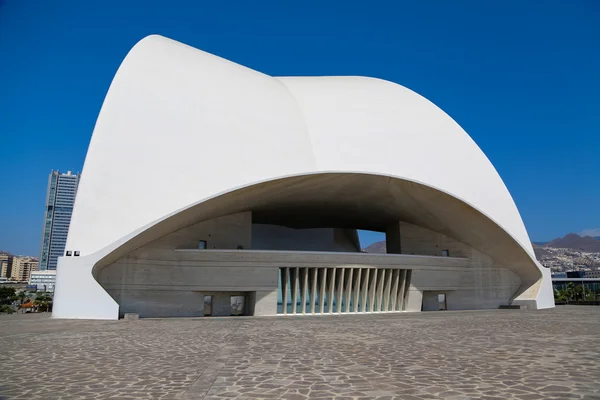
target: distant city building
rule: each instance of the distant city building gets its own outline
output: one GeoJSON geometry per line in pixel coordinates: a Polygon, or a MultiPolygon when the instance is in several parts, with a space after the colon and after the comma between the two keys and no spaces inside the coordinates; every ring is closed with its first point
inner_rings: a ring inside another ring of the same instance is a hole
{"type": "Polygon", "coordinates": [[[9,254],[0,254],[0,277],[7,278],[11,277],[12,267],[13,255],[9,254]]]}
{"type": "Polygon", "coordinates": [[[46,201],[46,206],[39,266],[39,270],[56,270],[57,261],[58,257],[63,256],[73,208],[80,178],[80,174],[73,175],[70,170],[65,174],[61,174],[60,171],[52,171],[49,178],[46,201]]]}
{"type": "Polygon", "coordinates": [[[600,270],[592,270],[590,271],[585,271],[585,273],[584,277],[587,278],[600,278],[600,270]]]}
{"type": "Polygon", "coordinates": [[[20,256],[13,257],[10,279],[11,277],[13,280],[22,281],[28,281],[30,277],[31,272],[38,270],[38,260],[32,257],[20,256]]]}
{"type": "Polygon", "coordinates": [[[29,281],[30,286],[36,285],[38,291],[54,292],[54,290],[56,279],[56,271],[52,270],[48,270],[44,271],[32,271],[29,281]]]}

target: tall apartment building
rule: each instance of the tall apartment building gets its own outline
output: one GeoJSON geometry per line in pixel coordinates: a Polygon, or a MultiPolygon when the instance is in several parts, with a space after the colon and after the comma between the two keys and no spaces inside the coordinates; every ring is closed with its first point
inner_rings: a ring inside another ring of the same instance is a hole
{"type": "Polygon", "coordinates": [[[80,174],[72,174],[70,170],[66,173],[61,173],[53,170],[49,177],[46,201],[46,207],[39,265],[39,270],[56,270],[57,258],[64,255],[65,246],[73,208],[80,178],[80,174]]]}
{"type": "Polygon", "coordinates": [[[13,255],[11,254],[0,254],[0,277],[10,278],[11,277],[12,269],[13,255]]]}
{"type": "Polygon", "coordinates": [[[38,267],[38,260],[32,257],[22,256],[14,256],[13,258],[11,272],[10,276],[13,280],[24,281],[28,281],[32,272],[37,271],[38,267]]]}

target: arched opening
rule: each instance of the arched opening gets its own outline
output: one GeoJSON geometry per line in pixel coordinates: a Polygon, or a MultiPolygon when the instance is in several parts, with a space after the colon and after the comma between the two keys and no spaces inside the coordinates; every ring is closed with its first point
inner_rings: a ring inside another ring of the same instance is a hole
{"type": "MultiPolygon", "coordinates": [[[[322,313],[347,312],[420,311],[424,291],[444,290],[448,309],[496,308],[509,303],[517,296],[524,293],[535,300],[533,287],[542,275],[530,255],[508,234],[492,220],[461,200],[422,184],[379,175],[340,173],[323,173],[286,178],[262,183],[227,193],[191,206],[172,215],[135,235],[98,262],[94,268],[94,277],[120,305],[121,312],[139,312],[141,316],[203,315],[204,296],[222,296],[222,300],[227,296],[245,296],[247,315],[275,315],[280,302],[287,314],[287,296],[293,304],[291,314],[322,313]],[[387,255],[377,255],[361,253],[356,229],[386,232],[387,255]],[[310,303],[312,298],[322,299],[318,307],[310,303]],[[402,279],[405,292],[399,294],[402,279]],[[361,290],[369,297],[362,301],[361,290]],[[364,282],[367,269],[370,277],[364,282]]],[[[213,302],[210,313],[215,315],[216,306],[213,302]]]]}

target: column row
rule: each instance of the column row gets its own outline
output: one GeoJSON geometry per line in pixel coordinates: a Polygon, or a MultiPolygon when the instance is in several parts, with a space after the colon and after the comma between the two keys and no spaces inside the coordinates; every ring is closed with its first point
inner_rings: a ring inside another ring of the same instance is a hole
{"type": "Polygon", "coordinates": [[[279,268],[278,314],[317,314],[391,312],[404,310],[412,270],[368,268],[300,268],[279,268]]]}

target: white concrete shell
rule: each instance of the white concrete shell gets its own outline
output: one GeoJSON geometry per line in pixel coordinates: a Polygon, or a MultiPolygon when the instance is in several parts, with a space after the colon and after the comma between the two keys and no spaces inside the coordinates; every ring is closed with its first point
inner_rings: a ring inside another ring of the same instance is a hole
{"type": "Polygon", "coordinates": [[[395,83],[364,77],[271,77],[161,36],[148,36],[129,52],[116,74],[104,102],[91,139],[74,208],[66,249],[80,252],[81,256],[60,258],[53,315],[57,317],[113,319],[118,317],[118,305],[93,278],[92,270],[160,236],[186,225],[185,211],[208,212],[207,217],[220,216],[214,200],[232,193],[245,193],[239,202],[229,201],[231,211],[241,211],[251,188],[288,179],[287,189],[297,178],[332,174],[371,176],[396,181],[420,193],[421,212],[402,211],[410,221],[457,238],[495,258],[504,258],[502,263],[520,275],[523,283],[512,302],[536,308],[554,307],[549,271],[536,262],[531,243],[514,201],[492,164],[462,128],[438,107],[414,92],[395,83]],[[443,216],[445,211],[456,214],[458,224],[443,216]],[[439,199],[456,201],[452,209],[439,199]],[[486,225],[486,232],[473,228],[486,225]]]}

